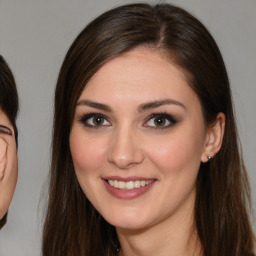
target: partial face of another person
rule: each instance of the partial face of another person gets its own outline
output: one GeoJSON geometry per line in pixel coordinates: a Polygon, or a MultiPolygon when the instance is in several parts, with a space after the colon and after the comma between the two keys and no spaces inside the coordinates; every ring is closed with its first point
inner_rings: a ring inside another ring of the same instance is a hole
{"type": "Polygon", "coordinates": [[[14,132],[13,128],[8,118],[5,113],[0,110],[0,220],[4,216],[7,211],[14,193],[15,188],[17,180],[18,171],[17,156],[17,150],[14,132]]]}
{"type": "Polygon", "coordinates": [[[141,48],[137,48],[107,62],[92,78],[84,89],[78,101],[70,136],[70,147],[76,174],[82,189],[86,196],[101,215],[111,224],[117,227],[127,229],[141,229],[151,227],[179,216],[184,216],[194,208],[196,188],[196,180],[201,162],[207,162],[207,155],[212,155],[216,152],[210,145],[214,137],[212,130],[205,125],[199,100],[197,96],[187,83],[184,72],[170,61],[166,60],[158,51],[141,48]]]}

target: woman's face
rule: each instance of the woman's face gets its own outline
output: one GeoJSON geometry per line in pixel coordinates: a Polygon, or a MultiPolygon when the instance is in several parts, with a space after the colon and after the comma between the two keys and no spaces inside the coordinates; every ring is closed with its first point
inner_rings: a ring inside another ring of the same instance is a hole
{"type": "Polygon", "coordinates": [[[82,189],[89,200],[104,218],[113,225],[120,228],[135,229],[149,227],[192,211],[194,207],[196,189],[195,185],[200,163],[206,159],[205,146],[207,135],[207,130],[204,124],[200,103],[196,95],[187,83],[183,71],[173,64],[163,58],[159,52],[142,48],[137,48],[107,62],[93,77],[84,89],[78,101],[70,137],[70,147],[76,174],[82,189]]]}
{"type": "Polygon", "coordinates": [[[7,211],[11,201],[13,195],[17,180],[18,165],[17,164],[17,151],[15,137],[13,128],[8,118],[5,113],[0,110],[0,220],[4,216],[7,211]]]}

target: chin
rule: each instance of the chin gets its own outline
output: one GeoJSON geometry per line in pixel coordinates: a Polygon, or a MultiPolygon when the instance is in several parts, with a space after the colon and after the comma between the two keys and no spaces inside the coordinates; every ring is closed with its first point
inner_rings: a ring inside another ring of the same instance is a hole
{"type": "Polygon", "coordinates": [[[123,211],[125,210],[120,210],[115,212],[117,212],[117,214],[113,214],[113,212],[109,214],[103,215],[106,221],[117,228],[124,229],[135,230],[142,229],[148,226],[150,226],[150,222],[151,222],[148,216],[143,216],[143,214],[135,211],[127,211],[124,213],[123,211]]]}
{"type": "Polygon", "coordinates": [[[116,228],[119,229],[130,230],[134,230],[132,231],[143,229],[147,227],[146,223],[142,223],[141,221],[135,222],[131,220],[124,220],[122,221],[115,221],[111,223],[110,222],[108,222],[116,228]]]}

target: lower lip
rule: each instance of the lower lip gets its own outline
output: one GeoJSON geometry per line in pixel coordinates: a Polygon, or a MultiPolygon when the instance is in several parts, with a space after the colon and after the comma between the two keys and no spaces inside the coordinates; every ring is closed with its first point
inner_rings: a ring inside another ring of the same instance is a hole
{"type": "Polygon", "coordinates": [[[121,199],[129,200],[130,199],[134,199],[138,197],[139,197],[144,194],[151,189],[155,182],[154,180],[151,184],[150,184],[146,186],[134,189],[129,190],[119,189],[112,186],[105,180],[103,180],[105,186],[108,192],[115,197],[121,199]]]}

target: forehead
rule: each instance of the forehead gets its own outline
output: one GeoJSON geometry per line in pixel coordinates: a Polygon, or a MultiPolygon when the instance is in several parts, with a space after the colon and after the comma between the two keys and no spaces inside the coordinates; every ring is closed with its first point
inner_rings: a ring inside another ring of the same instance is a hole
{"type": "Polygon", "coordinates": [[[125,100],[137,100],[141,101],[156,100],[168,97],[174,98],[185,101],[192,97],[195,97],[195,94],[186,81],[186,76],[182,69],[166,58],[161,51],[144,48],[143,47],[134,49],[115,58],[109,61],[100,68],[93,76],[85,87],[80,97],[80,98],[89,98],[94,97],[98,100],[103,101],[116,99],[125,100]]]}

